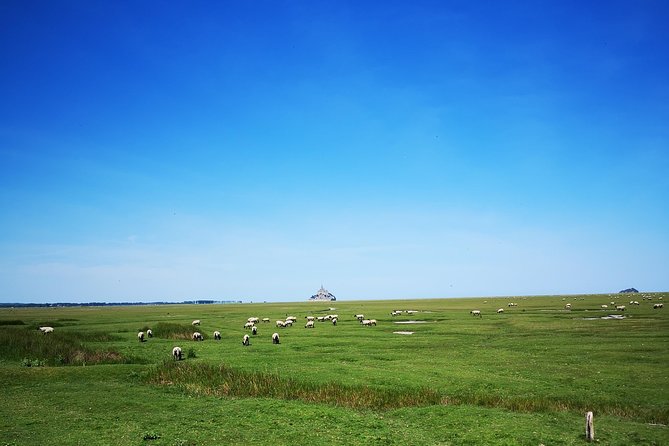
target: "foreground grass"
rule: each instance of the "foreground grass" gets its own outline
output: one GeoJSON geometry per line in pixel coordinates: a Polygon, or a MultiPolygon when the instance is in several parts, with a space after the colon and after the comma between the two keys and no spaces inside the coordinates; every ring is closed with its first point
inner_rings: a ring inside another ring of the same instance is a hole
{"type": "MultiPolygon", "coordinates": [[[[387,411],[357,410],[329,405],[268,398],[223,398],[202,395],[195,398],[179,389],[143,385],[143,367],[136,365],[102,365],[97,367],[18,369],[0,368],[0,386],[3,390],[3,403],[0,407],[0,444],[21,445],[166,445],[211,446],[225,444],[287,445],[305,442],[316,445],[552,445],[583,445],[583,415],[568,413],[521,413],[471,406],[447,406],[411,407],[387,411]],[[148,434],[157,434],[160,438],[148,441],[143,438],[148,434]]],[[[599,444],[614,445],[667,445],[667,428],[632,422],[621,423],[616,417],[598,416],[596,422],[599,444]]]]}
{"type": "Polygon", "coordinates": [[[261,324],[249,347],[242,347],[243,324],[250,315],[280,320],[293,313],[302,322],[305,316],[328,314],[330,303],[308,303],[89,308],[12,309],[0,311],[0,334],[34,333],[30,346],[0,341],[0,381],[4,404],[0,406],[0,444],[238,444],[252,441],[258,444],[295,444],[295,437],[321,444],[583,444],[583,412],[594,409],[599,444],[669,444],[669,386],[664,385],[669,377],[669,312],[654,310],[649,302],[627,307],[624,320],[602,320],[608,313],[600,307],[627,296],[589,296],[336,302],[339,324],[318,323],[312,331],[299,325],[281,330],[270,324],[261,324]],[[59,338],[91,352],[114,351],[126,358],[137,358],[148,365],[118,364],[89,367],[21,367],[23,357],[38,359],[41,348],[56,354],[67,347],[46,346],[59,338]],[[176,344],[194,355],[179,364],[165,362],[176,344]],[[203,343],[190,341],[192,319],[203,320],[198,330],[208,337],[203,343]],[[362,327],[352,316],[360,312],[378,320],[378,327],[362,327]],[[141,343],[135,338],[138,329],[152,328],[156,337],[141,343]],[[57,327],[52,338],[35,332],[38,324],[57,327]],[[390,317],[391,309],[417,309],[415,314],[390,317]],[[280,331],[282,344],[273,346],[270,338],[273,331],[280,331]],[[481,309],[484,318],[471,317],[470,309],[481,309]],[[222,341],[211,340],[213,330],[222,331],[222,341]],[[414,335],[396,335],[396,330],[411,330],[414,335]],[[572,311],[564,311],[565,300],[573,304],[572,311]],[[518,300],[518,307],[505,306],[511,300],[518,300]],[[421,324],[396,324],[415,321],[421,324]]]}

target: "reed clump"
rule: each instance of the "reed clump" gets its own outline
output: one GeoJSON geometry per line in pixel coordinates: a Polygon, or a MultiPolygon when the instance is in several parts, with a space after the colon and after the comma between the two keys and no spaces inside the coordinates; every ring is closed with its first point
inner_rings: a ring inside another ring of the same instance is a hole
{"type": "Polygon", "coordinates": [[[117,338],[112,335],[99,332],[66,332],[58,331],[48,334],[44,334],[36,330],[28,330],[20,328],[9,327],[0,330],[0,354],[4,358],[16,360],[23,360],[27,358],[42,365],[56,366],[61,365],[83,365],[129,363],[141,362],[137,358],[127,357],[118,352],[111,349],[93,349],[84,345],[84,341],[91,342],[108,342],[117,338]]]}
{"type": "Polygon", "coordinates": [[[494,392],[466,392],[454,395],[445,395],[428,388],[382,388],[344,385],[336,382],[316,383],[301,381],[271,373],[238,370],[223,364],[217,366],[205,363],[165,361],[152,369],[148,376],[149,383],[174,386],[196,395],[226,397],[251,397],[272,398],[322,403],[359,409],[387,410],[405,407],[414,407],[436,405],[467,405],[503,409],[519,412],[583,411],[595,405],[599,413],[631,419],[642,419],[651,422],[666,424],[669,420],[669,413],[666,409],[652,408],[642,408],[603,401],[586,401],[574,398],[559,398],[553,399],[526,397],[505,397],[494,392]]]}
{"type": "Polygon", "coordinates": [[[190,393],[201,395],[225,397],[251,397],[272,398],[322,403],[359,409],[375,409],[379,410],[440,404],[442,400],[441,395],[433,390],[421,388],[388,389],[363,386],[348,386],[336,382],[322,383],[311,383],[282,377],[276,374],[263,372],[250,372],[235,369],[225,365],[216,366],[203,363],[179,363],[167,361],[152,370],[148,378],[150,383],[176,386],[190,393]]]}
{"type": "Polygon", "coordinates": [[[191,325],[163,322],[158,322],[152,329],[154,336],[158,338],[180,340],[190,340],[192,335],[195,330],[191,325]]]}

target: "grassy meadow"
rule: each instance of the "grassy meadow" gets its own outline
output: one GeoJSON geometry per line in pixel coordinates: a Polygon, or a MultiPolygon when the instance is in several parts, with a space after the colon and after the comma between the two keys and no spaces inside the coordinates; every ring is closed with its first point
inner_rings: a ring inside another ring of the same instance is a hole
{"type": "Polygon", "coordinates": [[[669,439],[669,308],[653,309],[653,305],[669,300],[669,293],[405,300],[109,307],[0,308],[0,445],[214,445],[237,444],[275,445],[310,444],[347,445],[585,445],[585,412],[594,411],[596,441],[602,445],[668,445],[669,439]],[[304,329],[306,315],[339,314],[338,324],[317,321],[314,329],[304,329]],[[248,317],[270,318],[272,323],[259,323],[256,337],[242,327],[248,317]],[[276,328],[274,322],[292,314],[298,320],[292,327],[276,328]],[[377,326],[361,326],[354,315],[360,313],[377,320],[377,326]],[[184,351],[184,361],[174,362],[170,350],[178,344],[184,351]],[[151,327],[155,336],[139,343],[137,332],[151,327]],[[188,339],[196,329],[206,337],[201,343],[188,339]],[[391,310],[413,310],[417,313],[390,316],[391,310]],[[273,346],[270,334],[278,331],[282,343],[273,346]],[[54,332],[45,336],[37,328],[52,325],[54,332]],[[242,335],[251,334],[251,346],[244,347],[242,335]],[[627,306],[624,312],[616,311],[611,303],[627,306]],[[220,342],[213,339],[215,329],[223,334],[220,342]],[[482,312],[481,318],[469,314],[476,308],[482,312]],[[199,318],[202,324],[194,329],[190,323],[199,318]],[[602,318],[612,314],[625,318],[602,318]]]}

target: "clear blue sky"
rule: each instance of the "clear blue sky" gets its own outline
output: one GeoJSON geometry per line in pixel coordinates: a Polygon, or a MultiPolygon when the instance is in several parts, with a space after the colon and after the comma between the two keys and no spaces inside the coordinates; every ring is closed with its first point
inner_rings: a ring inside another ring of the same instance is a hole
{"type": "Polygon", "coordinates": [[[614,292],[632,286],[644,291],[669,291],[669,7],[666,1],[511,1],[385,1],[61,2],[1,1],[0,6],[0,302],[183,300],[197,298],[281,301],[306,299],[323,284],[340,299],[410,298],[614,292]]]}

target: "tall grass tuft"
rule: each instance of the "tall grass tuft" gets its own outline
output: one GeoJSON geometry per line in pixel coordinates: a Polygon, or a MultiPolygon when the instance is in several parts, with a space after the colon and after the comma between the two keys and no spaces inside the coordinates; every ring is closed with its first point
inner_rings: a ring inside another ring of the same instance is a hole
{"type": "Polygon", "coordinates": [[[194,330],[191,325],[173,323],[159,322],[152,329],[154,336],[155,337],[167,339],[186,340],[190,340],[194,330]]]}
{"type": "Polygon", "coordinates": [[[152,370],[148,378],[150,383],[176,386],[188,392],[200,395],[242,397],[260,397],[323,403],[360,409],[373,409],[382,410],[403,407],[423,406],[441,404],[442,398],[439,393],[429,389],[421,388],[383,389],[364,386],[348,386],[333,382],[323,384],[309,383],[281,377],[275,374],[260,372],[250,372],[233,369],[225,365],[215,366],[203,363],[179,363],[167,361],[152,370]]]}
{"type": "Polygon", "coordinates": [[[64,332],[57,331],[46,335],[36,330],[29,330],[11,327],[0,330],[0,354],[4,358],[18,360],[26,358],[33,358],[42,365],[83,365],[142,362],[135,358],[127,357],[113,350],[95,350],[87,347],[83,344],[84,340],[89,341],[106,341],[115,340],[114,336],[104,333],[94,332],[90,333],[64,332]]]}
{"type": "Polygon", "coordinates": [[[24,324],[26,323],[21,320],[0,320],[0,325],[26,325],[24,324]]]}
{"type": "MultiPolygon", "coordinates": [[[[593,402],[574,398],[545,399],[532,397],[504,397],[492,392],[466,392],[456,395],[443,395],[429,388],[376,388],[365,386],[349,386],[334,382],[318,384],[300,381],[270,373],[241,371],[222,364],[218,367],[210,364],[166,361],[152,369],[148,376],[149,383],[175,386],[191,394],[213,396],[278,398],[288,400],[299,400],[362,409],[385,410],[406,407],[437,405],[469,405],[510,410],[516,412],[542,412],[561,411],[584,412],[592,408],[593,402]]],[[[613,402],[607,404],[599,400],[596,405],[598,413],[631,419],[640,419],[666,424],[669,420],[669,411],[665,408],[647,408],[613,402]]]]}

